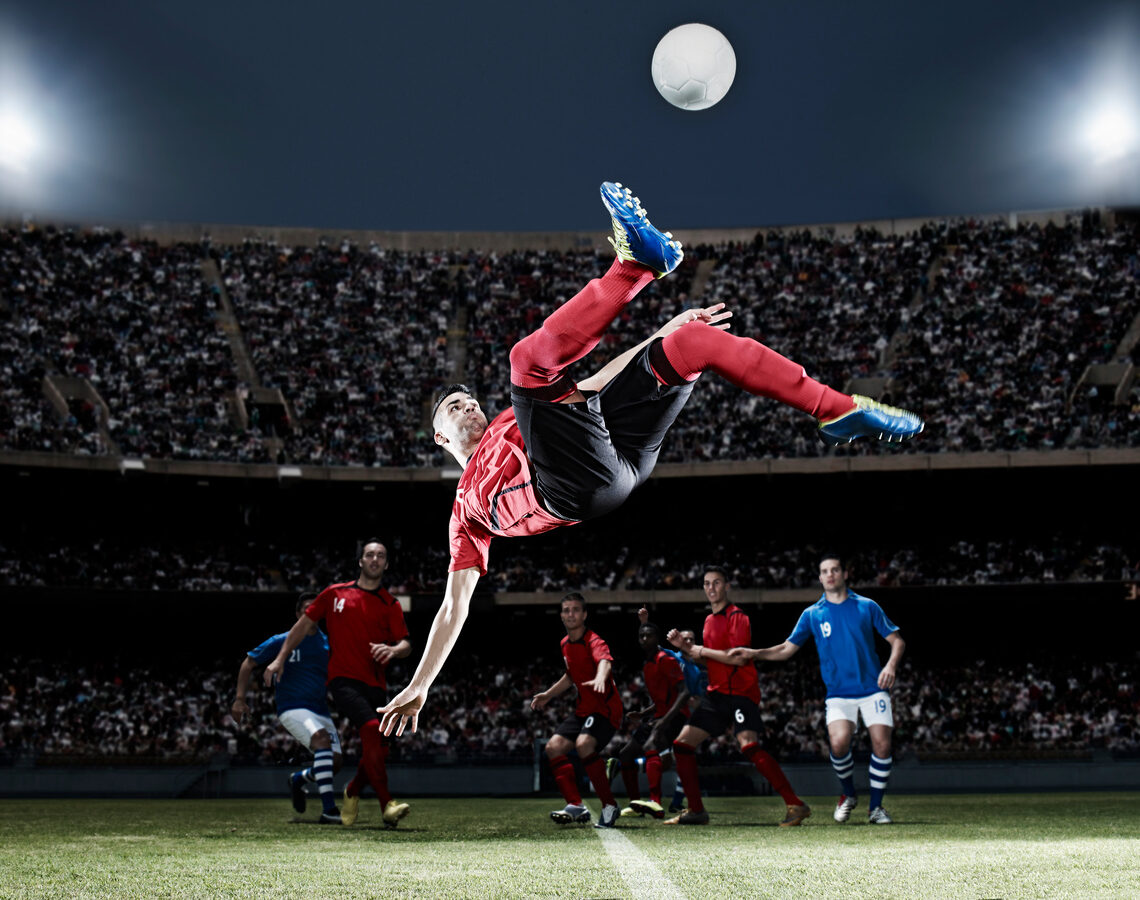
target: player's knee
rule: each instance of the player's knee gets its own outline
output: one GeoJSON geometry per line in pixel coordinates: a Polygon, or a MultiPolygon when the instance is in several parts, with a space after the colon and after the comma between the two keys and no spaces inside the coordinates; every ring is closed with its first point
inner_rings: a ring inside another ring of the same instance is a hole
{"type": "Polygon", "coordinates": [[[566,739],[559,736],[554,736],[548,741],[545,748],[546,755],[551,759],[565,755],[569,752],[570,744],[566,739]]]}
{"type": "Polygon", "coordinates": [[[331,748],[331,739],[327,731],[323,729],[314,733],[310,740],[310,748],[314,750],[326,750],[331,748]]]}

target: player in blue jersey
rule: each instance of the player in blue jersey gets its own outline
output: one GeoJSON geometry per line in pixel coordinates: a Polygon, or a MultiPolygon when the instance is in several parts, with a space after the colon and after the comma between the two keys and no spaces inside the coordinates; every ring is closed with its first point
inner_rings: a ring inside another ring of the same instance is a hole
{"type": "MultiPolygon", "coordinates": [[[[689,699],[690,712],[697,707],[707,691],[708,683],[708,671],[680,650],[665,647],[664,649],[676,658],[681,666],[689,699]]],[[[684,807],[684,792],[679,780],[675,783],[673,795],[668,811],[674,813],[681,812],[684,807]]],[[[682,640],[690,645],[695,643],[695,632],[691,630],[683,630],[678,633],[682,640]]]]}
{"type": "Polygon", "coordinates": [[[815,639],[822,676],[827,689],[826,710],[831,762],[843,790],[833,815],[837,822],[846,822],[857,804],[853,773],[854,765],[851,746],[859,715],[864,719],[871,741],[869,824],[889,824],[893,821],[881,805],[892,765],[891,744],[893,717],[889,690],[894,685],[905,644],[898,630],[877,603],[850,590],[847,585],[848,572],[839,554],[828,554],[821,558],[819,576],[824,592],[817,602],[803,611],[789,638],[782,644],[764,649],[734,648],[729,655],[742,659],[777,661],[789,659],[809,640],[815,639]],[[875,631],[887,641],[892,651],[885,665],[881,665],[875,646],[875,631]]]}
{"type": "MultiPolygon", "coordinates": [[[[285,660],[283,676],[274,688],[279,721],[298,742],[314,753],[312,766],[291,774],[288,782],[294,809],[302,814],[306,807],[305,783],[316,783],[322,804],[321,824],[343,824],[336,803],[332,777],[340,769],[342,757],[340,738],[329,712],[326,687],[329,653],[328,639],[313,622],[304,639],[285,660]]],[[[246,698],[252,675],[257,668],[273,661],[284,643],[288,631],[272,636],[249,652],[239,669],[236,698],[230,711],[236,721],[240,722],[249,709],[246,698]]],[[[299,620],[316,595],[306,592],[299,597],[295,614],[299,620]]]]}

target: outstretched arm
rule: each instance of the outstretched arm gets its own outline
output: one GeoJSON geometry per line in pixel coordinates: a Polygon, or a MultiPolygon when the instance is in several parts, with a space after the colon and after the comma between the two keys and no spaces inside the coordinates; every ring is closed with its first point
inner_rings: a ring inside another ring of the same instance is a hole
{"type": "Polygon", "coordinates": [[[786,640],[782,644],[767,648],[755,649],[744,647],[738,647],[728,651],[728,655],[734,660],[734,664],[739,665],[747,661],[783,661],[789,659],[801,648],[797,645],[786,640]]]}
{"type": "Polygon", "coordinates": [[[235,698],[231,708],[231,714],[235,721],[240,724],[244,715],[249,709],[246,697],[252,678],[253,673],[257,666],[256,660],[247,655],[244,659],[239,670],[235,698]]]}
{"type": "Polygon", "coordinates": [[[599,391],[630,363],[632,359],[654,340],[665,336],[693,321],[704,321],[721,330],[728,330],[730,323],[719,324],[733,315],[732,311],[724,311],[724,302],[705,308],[697,308],[686,310],[672,319],[656,332],[644,341],[605,364],[602,369],[577,384],[580,391],[590,390],[599,391]]]}
{"type": "Polygon", "coordinates": [[[423,707],[428,690],[434,682],[453,648],[468,614],[470,602],[480,575],[478,566],[449,573],[442,604],[432,624],[420,662],[407,687],[386,705],[376,710],[382,714],[380,729],[384,735],[401,735],[409,724],[412,732],[417,730],[419,712],[423,707]]]}
{"type": "Polygon", "coordinates": [[[554,698],[566,692],[574,685],[568,672],[562,675],[559,680],[546,690],[535,695],[532,699],[530,706],[532,710],[541,710],[554,698]]]}
{"type": "Polygon", "coordinates": [[[276,657],[265,669],[263,679],[266,686],[272,686],[276,680],[279,680],[283,672],[284,665],[290,654],[306,637],[310,628],[316,623],[306,615],[302,615],[289,631],[283,645],[276,657]]]}

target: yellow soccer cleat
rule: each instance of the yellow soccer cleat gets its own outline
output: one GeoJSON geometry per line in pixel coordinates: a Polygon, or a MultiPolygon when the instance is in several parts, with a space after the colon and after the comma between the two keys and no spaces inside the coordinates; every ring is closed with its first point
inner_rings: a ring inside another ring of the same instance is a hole
{"type": "Polygon", "coordinates": [[[403,818],[410,812],[410,806],[406,803],[399,803],[393,799],[388,802],[384,808],[383,815],[384,822],[387,827],[394,828],[398,825],[399,821],[403,818]]]}
{"type": "Polygon", "coordinates": [[[340,816],[343,825],[350,826],[354,824],[358,816],[359,808],[359,796],[350,796],[347,792],[346,787],[343,797],[340,816]]]}

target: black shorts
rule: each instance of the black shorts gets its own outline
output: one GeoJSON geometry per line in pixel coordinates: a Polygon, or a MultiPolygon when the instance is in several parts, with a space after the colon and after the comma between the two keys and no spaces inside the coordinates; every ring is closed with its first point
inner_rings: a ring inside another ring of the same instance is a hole
{"type": "Polygon", "coordinates": [[[727,695],[708,691],[697,708],[688,720],[689,724],[706,732],[713,736],[719,735],[731,726],[734,735],[742,731],[760,731],[762,724],[758,705],[746,697],[738,695],[727,695]]]}
{"type": "MultiPolygon", "coordinates": [[[[658,752],[671,749],[673,743],[688,720],[684,715],[676,715],[666,728],[658,732],[656,741],[652,749],[658,752]]],[[[645,721],[633,732],[632,738],[644,749],[660,719],[652,721],[645,721]]]]}
{"type": "Polygon", "coordinates": [[[602,715],[594,714],[585,717],[571,716],[558,725],[553,734],[575,741],[580,734],[586,734],[595,738],[597,752],[601,751],[609,744],[617,730],[616,726],[602,715]]]}
{"type": "Polygon", "coordinates": [[[678,386],[661,385],[654,374],[648,359],[659,340],[648,345],[599,392],[591,393],[579,403],[555,403],[531,397],[526,390],[512,384],[511,400],[518,426],[535,471],[535,486],[550,512],[571,522],[592,519],[617,508],[652,472],[666,434],[691,394],[693,382],[678,386]]]}
{"type": "Polygon", "coordinates": [[[387,703],[387,691],[383,688],[367,684],[361,681],[344,677],[338,677],[331,680],[328,686],[338,712],[349,719],[354,727],[358,730],[370,721],[380,719],[375,709],[387,703]]]}

